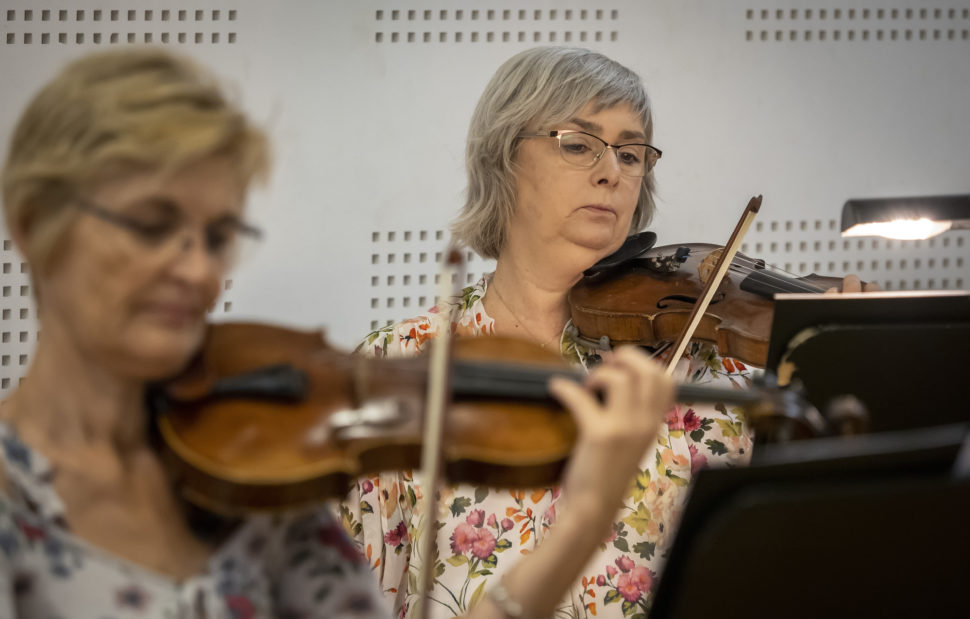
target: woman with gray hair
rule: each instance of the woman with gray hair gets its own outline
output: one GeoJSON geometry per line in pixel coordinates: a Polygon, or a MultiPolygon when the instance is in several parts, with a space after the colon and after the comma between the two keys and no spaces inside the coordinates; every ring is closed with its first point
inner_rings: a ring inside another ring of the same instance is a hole
{"type": "MultiPolygon", "coordinates": [[[[589,369],[620,354],[579,338],[569,324],[567,294],[589,267],[619,248],[627,236],[642,229],[653,215],[654,172],[662,151],[654,145],[650,103],[640,78],[631,70],[601,54],[583,49],[552,47],[522,51],[501,66],[486,87],[472,117],[466,149],[467,201],[452,228],[456,238],[483,256],[497,260],[495,271],[437,309],[369,334],[358,349],[361,354],[386,357],[418,355],[443,328],[459,336],[511,335],[522,337],[589,369]],[[452,307],[457,317],[447,322],[452,307]]],[[[571,489],[533,488],[509,492],[467,485],[452,486],[441,494],[436,557],[417,556],[410,539],[426,516],[415,510],[420,489],[406,471],[362,479],[344,507],[344,520],[377,571],[385,591],[408,616],[412,608],[414,575],[427,560],[435,562],[437,579],[432,596],[437,616],[457,615],[494,590],[501,599],[515,599],[522,591],[517,571],[509,572],[523,554],[532,553],[552,533],[588,508],[586,495],[570,496],[571,489]]],[[[638,617],[648,612],[692,474],[705,465],[746,463],[753,440],[737,410],[719,404],[670,408],[658,437],[642,455],[639,471],[611,528],[600,536],[601,546],[556,611],[563,616],[638,617]]],[[[720,356],[714,347],[693,342],[676,365],[677,378],[726,387],[746,385],[751,373],[741,362],[720,356]]],[[[591,475],[590,486],[605,480],[591,475]]]]}
{"type": "MultiPolygon", "coordinates": [[[[470,124],[466,153],[468,198],[452,228],[456,238],[483,256],[498,260],[494,272],[427,313],[368,334],[357,351],[380,358],[418,355],[443,328],[459,336],[514,335],[561,353],[565,359],[594,371],[626,352],[580,339],[570,325],[567,294],[587,269],[619,248],[629,234],[642,230],[653,214],[654,171],[662,153],[654,144],[650,103],[640,78],[631,70],[601,54],[583,49],[552,47],[522,51],[502,65],[485,88],[470,124]]],[[[610,530],[601,534],[590,519],[582,535],[574,533],[594,507],[588,493],[574,494],[573,486],[505,491],[467,485],[450,486],[442,494],[438,509],[437,556],[417,556],[410,539],[427,516],[415,511],[421,490],[408,473],[389,473],[361,480],[343,508],[344,523],[364,549],[387,594],[407,617],[413,612],[414,576],[424,562],[435,561],[436,583],[431,595],[437,616],[455,616],[485,597],[497,602],[521,599],[527,590],[518,561],[567,528],[576,539],[600,534],[601,546],[555,611],[559,616],[641,617],[648,612],[692,475],[704,465],[743,465],[750,456],[752,438],[739,411],[719,403],[669,408],[659,434],[642,456],[638,473],[610,530]]],[[[751,373],[742,362],[721,356],[713,345],[692,342],[675,367],[679,380],[730,387],[746,386],[751,373]]],[[[842,289],[859,290],[859,279],[849,275],[842,289]]],[[[589,488],[611,478],[589,472],[589,488]]],[[[658,349],[654,354],[666,362],[670,349],[658,349]]],[[[509,617],[518,607],[505,605],[509,617]]]]}

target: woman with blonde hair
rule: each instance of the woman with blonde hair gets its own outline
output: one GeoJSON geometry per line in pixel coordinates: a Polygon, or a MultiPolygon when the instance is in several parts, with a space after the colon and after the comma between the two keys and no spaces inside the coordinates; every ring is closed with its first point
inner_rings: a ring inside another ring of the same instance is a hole
{"type": "MultiPolygon", "coordinates": [[[[7,618],[188,617],[368,617],[388,615],[368,568],[327,508],[246,517],[214,530],[190,525],[190,509],[179,497],[149,438],[146,394],[149,383],[177,374],[201,347],[207,317],[242,240],[259,234],[243,217],[247,190],[268,171],[267,138],[224,96],[212,76],[191,61],[158,49],[130,49],[90,55],[70,64],[32,99],[15,129],[1,175],[6,226],[30,267],[42,334],[25,378],[0,405],[0,616],[7,618]]],[[[565,487],[585,487],[587,471],[617,470],[615,482],[592,489],[597,505],[617,505],[644,446],[653,439],[672,386],[643,358],[631,354],[589,380],[607,395],[603,405],[578,385],[562,383],[552,389],[576,416],[581,432],[565,487]]],[[[563,536],[523,564],[522,581],[531,588],[519,599],[531,609],[551,608],[599,540],[563,536]]],[[[587,525],[606,529],[615,509],[595,510],[587,525]]],[[[501,601],[475,608],[478,617],[501,616],[501,601]]]]}

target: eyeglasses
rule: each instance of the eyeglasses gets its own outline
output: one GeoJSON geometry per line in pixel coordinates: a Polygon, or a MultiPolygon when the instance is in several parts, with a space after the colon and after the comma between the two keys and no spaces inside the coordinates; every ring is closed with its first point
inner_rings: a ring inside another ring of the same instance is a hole
{"type": "MultiPolygon", "coordinates": [[[[79,197],[70,202],[74,207],[105,222],[116,226],[128,232],[139,245],[151,251],[161,251],[176,247],[183,251],[192,246],[192,235],[183,217],[172,208],[163,209],[157,214],[138,216],[125,214],[110,210],[79,197]]],[[[205,251],[223,266],[228,267],[234,265],[241,252],[239,246],[260,241],[263,235],[261,230],[232,216],[226,216],[204,226],[203,235],[205,251]]]]}
{"type": "Polygon", "coordinates": [[[561,157],[569,164],[584,168],[593,167],[610,147],[616,151],[621,173],[628,176],[641,177],[652,170],[662,155],[662,151],[649,144],[610,144],[595,135],[576,130],[552,130],[531,134],[522,134],[516,137],[523,138],[546,137],[557,139],[561,157]]]}

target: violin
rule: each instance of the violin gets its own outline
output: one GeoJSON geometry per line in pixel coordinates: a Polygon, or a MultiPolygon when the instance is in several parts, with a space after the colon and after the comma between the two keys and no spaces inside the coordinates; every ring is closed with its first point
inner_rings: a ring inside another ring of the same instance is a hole
{"type": "MultiPolygon", "coordinates": [[[[188,367],[178,376],[150,389],[149,404],[155,441],[180,494],[192,504],[222,515],[291,508],[345,496],[354,477],[379,471],[413,469],[419,467],[428,372],[428,358],[366,359],[331,348],[320,331],[302,331],[264,324],[224,323],[209,325],[203,345],[188,367]]],[[[443,439],[444,471],[449,480],[501,487],[541,487],[558,481],[577,436],[573,419],[548,393],[546,385],[552,375],[581,380],[584,372],[568,366],[560,356],[525,340],[497,337],[456,338],[450,368],[450,397],[443,439]]],[[[755,392],[680,384],[676,394],[681,401],[754,402],[761,397],[755,392]]]]}
{"type": "MultiPolygon", "coordinates": [[[[573,324],[580,338],[614,344],[628,343],[656,347],[673,340],[681,333],[721,249],[718,245],[699,243],[651,247],[657,235],[647,232],[630,237],[620,250],[591,268],[569,293],[568,299],[573,324]]],[[[819,293],[841,285],[841,278],[812,275],[797,278],[770,271],[763,260],[749,258],[739,253],[734,258],[693,335],[694,339],[715,343],[720,353],[759,367],[765,367],[774,306],[773,295],[782,292],[819,293]]]]}

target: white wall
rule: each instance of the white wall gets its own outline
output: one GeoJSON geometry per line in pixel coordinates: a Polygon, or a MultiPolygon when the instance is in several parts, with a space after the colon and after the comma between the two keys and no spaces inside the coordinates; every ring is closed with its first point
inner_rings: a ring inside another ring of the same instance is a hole
{"type": "MultiPolygon", "coordinates": [[[[252,217],[269,235],[260,252],[236,271],[216,318],[275,320],[299,326],[326,326],[334,343],[349,348],[374,325],[412,315],[433,301],[434,256],[447,244],[447,225],[463,199],[463,138],[474,103],[492,72],[513,53],[538,44],[574,44],[598,49],[640,72],[656,107],[656,144],[665,151],[658,169],[659,211],[653,226],[663,244],[691,241],[724,242],[750,195],[764,194],[764,206],[743,250],[797,272],[858,273],[889,288],[970,288],[969,233],[950,232],[932,242],[841,241],[836,225],[847,197],[969,193],[967,145],[970,141],[970,0],[948,2],[667,0],[475,2],[447,0],[328,2],[304,0],[70,2],[0,0],[0,141],[6,144],[12,124],[28,98],[63,62],[87,51],[131,42],[165,44],[199,57],[234,85],[248,110],[270,130],[276,146],[276,169],[270,186],[252,197],[252,217]]],[[[22,372],[36,338],[28,278],[2,229],[0,378],[5,391],[22,372]]],[[[469,264],[474,276],[490,265],[476,258],[469,264]]]]}

